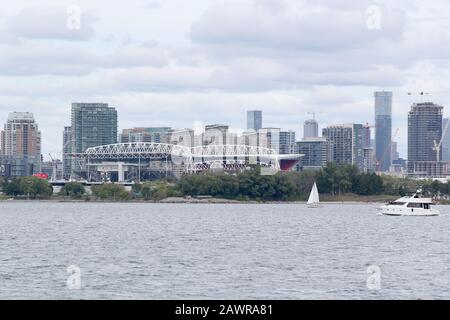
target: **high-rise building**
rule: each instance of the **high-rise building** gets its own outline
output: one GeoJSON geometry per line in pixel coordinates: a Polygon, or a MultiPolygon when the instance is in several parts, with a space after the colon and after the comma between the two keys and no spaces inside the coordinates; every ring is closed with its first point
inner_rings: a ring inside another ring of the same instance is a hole
{"type": "Polygon", "coordinates": [[[375,124],[376,128],[375,137],[376,144],[375,148],[376,158],[379,161],[378,170],[385,172],[389,171],[392,162],[391,155],[391,150],[387,150],[391,147],[392,133],[392,99],[393,95],[392,92],[380,91],[382,92],[375,92],[375,124]]]}
{"type": "Polygon", "coordinates": [[[442,127],[443,131],[442,144],[442,161],[445,161],[450,162],[450,118],[444,118],[443,120],[442,127]]]}
{"type": "Polygon", "coordinates": [[[206,125],[205,128],[205,132],[203,135],[203,145],[225,145],[229,143],[229,127],[228,125],[218,124],[214,124],[212,125],[206,125]]]}
{"type": "Polygon", "coordinates": [[[36,123],[32,113],[24,112],[14,112],[9,114],[8,120],[4,126],[4,130],[2,136],[2,154],[8,156],[28,157],[41,158],[41,133],[38,128],[38,124],[36,123]]]}
{"type": "Polygon", "coordinates": [[[26,112],[12,112],[9,116],[7,121],[1,134],[0,176],[8,179],[12,179],[30,175],[40,172],[42,163],[41,148],[41,134],[35,121],[33,114],[26,112]]]}
{"type": "Polygon", "coordinates": [[[319,169],[326,166],[328,162],[332,161],[331,156],[332,151],[330,143],[326,138],[322,137],[312,137],[308,138],[303,138],[302,141],[296,143],[296,148],[295,153],[305,155],[301,158],[299,167],[304,170],[313,169],[319,169]]]}
{"type": "Polygon", "coordinates": [[[267,148],[275,150],[278,153],[280,153],[280,139],[281,129],[279,128],[275,128],[272,127],[268,128],[263,128],[258,131],[258,146],[267,148]]]}
{"type": "Polygon", "coordinates": [[[370,173],[375,171],[374,155],[374,151],[373,148],[363,148],[363,164],[362,171],[365,173],[370,173]]]}
{"type": "Polygon", "coordinates": [[[240,145],[253,146],[258,146],[259,144],[259,133],[255,131],[251,130],[250,131],[246,131],[242,133],[242,135],[238,137],[238,142],[236,143],[240,145]]]}
{"type": "Polygon", "coordinates": [[[375,157],[374,150],[371,146],[372,145],[371,132],[371,127],[367,124],[363,126],[362,132],[362,136],[363,158],[363,164],[362,171],[366,173],[375,171],[375,167],[374,158],[375,157]]]}
{"type": "Polygon", "coordinates": [[[361,124],[349,124],[345,125],[335,125],[329,126],[323,129],[323,136],[331,143],[332,153],[331,160],[337,164],[344,165],[342,164],[357,165],[362,171],[364,168],[363,125],[361,124]]]}
{"type": "Polygon", "coordinates": [[[196,145],[195,134],[194,130],[189,128],[185,128],[187,129],[182,129],[172,130],[169,140],[170,145],[171,144],[184,146],[190,148],[194,147],[196,145]]]}
{"type": "Polygon", "coordinates": [[[319,136],[319,126],[317,121],[313,119],[309,120],[306,120],[304,124],[304,138],[314,138],[319,136]]]}
{"type": "Polygon", "coordinates": [[[442,121],[443,107],[430,102],[413,104],[410,111],[408,114],[408,173],[413,174],[420,172],[427,175],[434,175],[433,170],[434,164],[442,159],[442,152],[439,152],[439,156],[435,149],[434,150],[435,144],[440,142],[442,135],[442,121]]]}
{"type": "Polygon", "coordinates": [[[87,148],[103,145],[113,144],[117,143],[117,126],[118,118],[116,109],[103,103],[73,103],[72,106],[71,120],[72,140],[72,153],[81,153],[85,152],[87,148]]]}
{"type": "Polygon", "coordinates": [[[5,140],[5,136],[4,131],[0,129],[0,155],[4,155],[5,140]]]}
{"type": "Polygon", "coordinates": [[[28,176],[41,172],[41,157],[34,157],[14,156],[0,155],[0,176],[7,180],[12,179],[28,176]]]}
{"type": "Polygon", "coordinates": [[[142,142],[155,143],[169,143],[170,137],[172,130],[170,127],[149,127],[147,128],[140,128],[124,129],[121,134],[119,140],[122,143],[142,142]]]}
{"type": "Polygon", "coordinates": [[[400,155],[398,151],[398,143],[394,141],[392,143],[392,161],[398,160],[400,157],[400,155]]]}
{"type": "Polygon", "coordinates": [[[257,110],[253,110],[251,111],[247,111],[247,130],[252,130],[257,131],[261,129],[262,127],[262,111],[257,110]]]}
{"type": "Polygon", "coordinates": [[[65,128],[64,126],[63,137],[63,178],[66,179],[70,179],[71,174],[72,172],[71,157],[68,155],[72,153],[72,127],[68,126],[66,126],[65,128]]]}
{"type": "Polygon", "coordinates": [[[279,136],[280,140],[279,145],[279,153],[282,154],[294,154],[295,152],[296,138],[295,132],[291,130],[287,131],[280,131],[279,136]]]}
{"type": "Polygon", "coordinates": [[[363,148],[371,148],[372,146],[372,136],[371,127],[367,124],[365,125],[363,125],[363,133],[362,131],[363,137],[363,148]]]}

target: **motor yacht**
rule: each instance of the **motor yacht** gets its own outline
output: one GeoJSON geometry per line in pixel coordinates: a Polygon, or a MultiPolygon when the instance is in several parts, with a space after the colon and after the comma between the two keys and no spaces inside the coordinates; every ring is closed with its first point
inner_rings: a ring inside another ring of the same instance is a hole
{"type": "Polygon", "coordinates": [[[434,203],[432,198],[422,198],[420,190],[411,196],[406,196],[391,202],[385,205],[380,208],[382,214],[386,215],[395,216],[437,216],[440,214],[439,210],[433,208],[434,203]]]}

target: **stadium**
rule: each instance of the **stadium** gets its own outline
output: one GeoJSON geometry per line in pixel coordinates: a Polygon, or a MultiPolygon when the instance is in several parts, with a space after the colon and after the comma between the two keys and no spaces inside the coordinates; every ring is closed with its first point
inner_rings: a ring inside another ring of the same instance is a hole
{"type": "Polygon", "coordinates": [[[180,177],[186,174],[195,174],[205,172],[218,172],[237,173],[247,169],[254,165],[260,165],[263,174],[273,174],[279,171],[287,171],[292,169],[299,161],[302,155],[298,154],[281,155],[273,149],[258,146],[238,145],[208,145],[193,147],[188,147],[174,144],[158,143],[140,143],[124,143],[100,146],[87,149],[84,153],[72,154],[67,155],[72,159],[72,179],[99,182],[109,181],[122,183],[151,180],[164,177],[180,177]]]}

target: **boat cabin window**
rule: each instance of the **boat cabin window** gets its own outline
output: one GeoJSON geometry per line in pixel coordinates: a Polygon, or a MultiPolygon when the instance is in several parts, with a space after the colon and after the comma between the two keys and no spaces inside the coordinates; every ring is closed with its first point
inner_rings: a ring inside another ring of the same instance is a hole
{"type": "Polygon", "coordinates": [[[426,210],[430,209],[430,204],[424,204],[424,209],[428,209],[426,210]]]}
{"type": "Polygon", "coordinates": [[[423,204],[421,203],[410,203],[406,206],[409,208],[422,208],[423,206],[423,204]]]}
{"type": "Polygon", "coordinates": [[[405,203],[406,202],[391,202],[390,205],[403,206],[405,203]]]}

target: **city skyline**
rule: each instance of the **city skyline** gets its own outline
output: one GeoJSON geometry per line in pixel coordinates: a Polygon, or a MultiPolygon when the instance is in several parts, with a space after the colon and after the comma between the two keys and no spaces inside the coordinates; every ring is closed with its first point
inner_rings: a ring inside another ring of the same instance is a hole
{"type": "Polygon", "coordinates": [[[117,108],[121,118],[119,129],[148,126],[192,127],[197,120],[205,124],[223,122],[234,128],[245,128],[245,111],[255,109],[264,110],[265,122],[272,126],[295,130],[298,138],[302,137],[301,125],[308,117],[308,112],[318,112],[317,118],[321,126],[333,123],[359,123],[373,119],[373,92],[380,90],[393,91],[395,95],[393,106],[393,128],[401,128],[398,137],[400,156],[406,156],[407,121],[405,115],[413,102],[420,102],[420,97],[408,96],[407,92],[432,92],[427,100],[446,106],[450,100],[450,86],[446,73],[448,61],[442,54],[442,43],[448,43],[448,23],[443,14],[450,6],[448,1],[438,0],[439,5],[417,1],[379,2],[380,24],[370,25],[374,10],[372,1],[362,1],[356,4],[345,1],[239,1],[199,0],[184,10],[175,10],[184,4],[179,0],[156,1],[146,0],[132,0],[123,5],[110,6],[106,1],[66,1],[44,0],[32,6],[20,0],[5,5],[0,20],[0,59],[9,63],[0,63],[0,121],[5,122],[9,112],[20,110],[33,112],[42,129],[43,154],[60,152],[62,142],[61,127],[71,124],[66,115],[72,101],[104,101],[117,108]],[[81,10],[81,27],[66,28],[68,20],[77,11],[76,6],[81,10]],[[372,52],[384,52],[375,57],[372,52]],[[298,33],[309,31],[299,38],[298,33]]]}
{"type": "MultiPolygon", "coordinates": [[[[287,155],[304,157],[305,161],[300,161],[295,170],[311,169],[315,170],[326,165],[327,161],[339,164],[355,165],[363,172],[377,172],[404,173],[430,176],[441,175],[446,169],[447,164],[437,162],[445,159],[446,149],[445,141],[448,137],[447,118],[443,118],[444,107],[430,102],[414,103],[408,114],[408,159],[398,157],[398,142],[390,140],[386,142],[386,132],[380,131],[372,141],[372,128],[384,130],[388,128],[390,137],[392,133],[390,129],[392,106],[391,108],[392,92],[375,92],[375,125],[358,123],[328,124],[322,130],[322,136],[318,136],[316,114],[312,114],[312,119],[303,123],[305,137],[297,137],[295,131],[262,125],[263,111],[247,111],[247,127],[256,126],[260,129],[255,129],[235,131],[226,123],[207,124],[199,128],[143,127],[125,128],[121,133],[118,129],[119,119],[116,108],[100,102],[83,103],[79,102],[72,103],[71,114],[71,126],[64,126],[62,133],[64,155],[59,159],[48,154],[51,161],[40,162],[41,135],[33,114],[26,112],[14,112],[10,114],[4,131],[0,131],[2,139],[2,153],[6,152],[2,161],[10,168],[15,165],[17,175],[29,169],[38,174],[42,169],[54,176],[56,172],[51,172],[52,164],[59,160],[62,166],[61,175],[66,179],[71,179],[73,172],[72,166],[80,164],[70,154],[81,156],[88,149],[137,142],[171,145],[181,145],[188,148],[211,145],[254,146],[271,149],[282,157],[287,155]],[[387,166],[383,167],[379,157],[375,152],[379,145],[383,146],[381,154],[385,156],[387,152],[396,162],[389,160],[387,166]],[[180,131],[191,136],[191,142],[178,140],[180,131]],[[28,165],[19,164],[21,160],[28,161],[26,156],[32,156],[28,165]],[[7,151],[11,148],[17,146],[17,152],[7,151]],[[28,152],[29,145],[32,149],[33,155],[28,152]],[[408,168],[404,165],[408,160],[408,168]],[[435,152],[438,145],[439,153],[435,152]],[[24,129],[24,125],[31,126],[24,129]]],[[[397,136],[398,128],[393,137],[397,136]]]]}
{"type": "MultiPolygon", "coordinates": [[[[304,137],[305,129],[305,125],[311,121],[315,121],[319,128],[318,132],[320,137],[323,129],[329,126],[352,124],[365,124],[370,122],[360,119],[357,121],[345,121],[345,119],[341,122],[325,123],[316,118],[316,114],[309,113],[304,117],[305,121],[299,123],[295,128],[290,128],[285,125],[278,126],[274,125],[268,121],[263,122],[262,128],[278,128],[282,131],[287,132],[293,132],[296,138],[296,142],[300,142],[304,137]]],[[[171,127],[167,125],[154,126],[148,125],[127,127],[121,126],[121,118],[119,112],[117,112],[117,142],[121,142],[121,135],[123,131],[142,128],[156,128],[167,129],[171,128],[176,130],[193,129],[198,134],[205,131],[207,126],[209,126],[213,123],[220,123],[219,119],[215,122],[206,123],[199,121],[193,121],[191,127],[171,127]]],[[[243,125],[240,127],[234,127],[223,121],[222,124],[227,126],[230,133],[239,134],[245,132],[248,125],[248,117],[250,112],[254,112],[256,110],[245,110],[242,115],[241,121],[243,125]]],[[[72,107],[69,108],[69,112],[66,116],[69,120],[69,125],[61,127],[60,137],[64,137],[66,128],[70,128],[70,109],[75,105],[98,105],[109,106],[116,111],[119,107],[111,106],[107,103],[101,102],[77,102],[71,103],[72,107]]],[[[58,159],[63,160],[64,139],[61,139],[61,146],[59,148],[49,148],[53,151],[47,153],[43,149],[42,155],[46,161],[51,160],[48,154],[56,155],[58,159]]],[[[397,144],[397,152],[399,152],[401,158],[407,159],[408,155],[407,148],[408,144],[406,139],[405,145],[397,138],[392,141],[397,144]]],[[[268,118],[263,110],[258,110],[264,119],[268,118]]],[[[30,113],[27,111],[14,111],[10,114],[17,113],[30,113]]],[[[375,95],[380,92],[392,94],[391,92],[384,91],[376,91],[375,95]]],[[[376,121],[373,121],[372,128],[376,129],[376,121]]],[[[372,138],[376,141],[374,132],[372,130],[372,138]]],[[[408,125],[407,113],[405,113],[406,121],[406,125],[408,125]]],[[[39,115],[33,114],[34,118],[39,118],[39,115]]],[[[41,141],[42,145],[45,141],[45,137],[41,141]]],[[[443,112],[445,115],[445,107],[444,105],[443,112]]],[[[39,119],[35,122],[39,125],[39,119]]],[[[392,132],[392,138],[394,138],[394,132],[392,132]]],[[[376,106],[376,99],[375,103],[372,107],[376,106]]],[[[443,119],[447,119],[444,114],[443,119]]],[[[395,122],[394,117],[391,121],[395,122]]],[[[412,102],[412,105],[417,104],[412,102]]],[[[406,133],[408,128],[406,127],[406,133]]]]}

